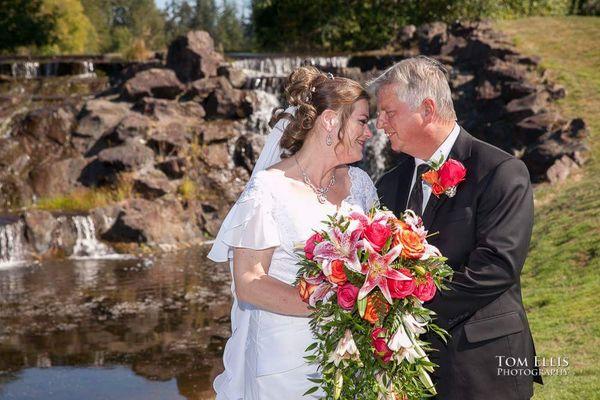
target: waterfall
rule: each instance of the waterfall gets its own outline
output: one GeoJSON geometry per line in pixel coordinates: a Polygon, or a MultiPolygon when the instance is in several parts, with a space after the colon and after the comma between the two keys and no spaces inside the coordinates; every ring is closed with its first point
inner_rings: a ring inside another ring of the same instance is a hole
{"type": "Polygon", "coordinates": [[[316,66],[322,69],[328,70],[340,68],[345,68],[348,64],[349,57],[345,56],[317,57],[283,56],[277,57],[262,56],[238,59],[232,62],[233,67],[243,70],[248,78],[245,87],[247,89],[265,91],[271,93],[279,94],[287,76],[296,68],[307,64],[316,66]]]}
{"type": "Polygon", "coordinates": [[[294,69],[306,64],[314,65],[320,68],[342,68],[347,66],[349,57],[345,56],[319,57],[303,57],[295,56],[293,57],[259,57],[240,59],[233,62],[233,66],[237,68],[242,69],[250,76],[286,76],[294,69]]]}
{"type": "Polygon", "coordinates": [[[95,64],[91,61],[83,61],[82,64],[82,68],[83,72],[78,75],[78,76],[83,78],[96,77],[95,68],[95,64]]]}
{"type": "Polygon", "coordinates": [[[0,267],[4,267],[22,264],[25,262],[25,258],[23,245],[24,225],[23,221],[19,221],[8,225],[0,226],[0,267]]]}
{"type": "Polygon", "coordinates": [[[248,126],[251,131],[266,135],[270,130],[268,124],[271,118],[273,109],[279,107],[281,104],[277,97],[273,94],[263,90],[255,90],[255,94],[257,99],[257,106],[255,110],[248,120],[248,126]]]}
{"type": "MultiPolygon", "coordinates": [[[[25,79],[42,78],[62,76],[73,76],[83,78],[96,77],[94,61],[89,60],[73,60],[45,61],[15,61],[10,63],[10,73],[12,77],[25,79]]],[[[0,63],[0,70],[8,72],[4,63],[0,63]]]]}
{"type": "Polygon", "coordinates": [[[77,236],[76,241],[71,258],[80,259],[114,258],[122,258],[121,254],[115,254],[111,248],[96,239],[94,223],[90,216],[73,216],[72,220],[75,226],[77,236]]]}
{"type": "Polygon", "coordinates": [[[31,79],[39,76],[40,72],[40,62],[27,61],[25,62],[16,62],[11,65],[11,72],[13,77],[31,79]]]}

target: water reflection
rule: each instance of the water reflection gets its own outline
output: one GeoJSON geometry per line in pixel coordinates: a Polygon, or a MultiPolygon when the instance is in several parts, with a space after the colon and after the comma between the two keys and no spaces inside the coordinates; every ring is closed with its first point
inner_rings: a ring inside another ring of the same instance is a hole
{"type": "Polygon", "coordinates": [[[211,381],[222,369],[220,359],[224,342],[229,333],[229,290],[230,280],[227,266],[207,262],[204,249],[193,248],[183,252],[167,254],[145,262],[138,260],[63,260],[0,271],[0,399],[136,398],[129,395],[131,387],[143,398],[169,398],[205,399],[212,398],[211,381]],[[103,382],[101,389],[93,385],[94,378],[103,382]],[[110,392],[97,397],[96,389],[110,392]],[[38,393],[53,393],[51,397],[38,393]]]}

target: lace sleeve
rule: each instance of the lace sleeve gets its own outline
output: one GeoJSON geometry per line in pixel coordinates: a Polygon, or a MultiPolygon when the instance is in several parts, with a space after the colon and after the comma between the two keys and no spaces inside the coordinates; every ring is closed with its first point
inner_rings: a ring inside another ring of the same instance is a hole
{"type": "Polygon", "coordinates": [[[350,167],[350,173],[352,181],[353,191],[356,197],[365,211],[369,210],[374,206],[379,206],[379,200],[376,189],[373,182],[367,173],[362,169],[355,167],[350,167]]]}
{"type": "Polygon", "coordinates": [[[224,220],[208,257],[214,261],[226,261],[230,255],[230,251],[236,247],[253,249],[257,250],[280,246],[279,230],[273,214],[273,199],[265,180],[265,172],[261,171],[249,181],[245,189],[224,220]]]}

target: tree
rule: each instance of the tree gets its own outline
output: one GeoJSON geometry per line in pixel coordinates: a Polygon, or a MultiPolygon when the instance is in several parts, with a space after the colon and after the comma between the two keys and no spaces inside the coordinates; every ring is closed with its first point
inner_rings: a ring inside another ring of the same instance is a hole
{"type": "Polygon", "coordinates": [[[512,17],[528,15],[553,14],[565,14],[568,10],[569,0],[457,0],[453,1],[447,0],[313,0],[309,2],[301,0],[252,0],[252,17],[256,42],[263,50],[292,51],[339,51],[380,49],[394,40],[400,27],[407,24],[419,25],[427,22],[438,21],[453,22],[459,19],[472,20],[489,17],[512,17]]]}
{"type": "Polygon", "coordinates": [[[234,4],[225,0],[223,2],[223,8],[219,15],[217,26],[217,36],[220,43],[224,50],[230,51],[237,50],[241,50],[245,47],[244,30],[242,23],[238,17],[236,9],[234,4]]]}
{"type": "Polygon", "coordinates": [[[44,0],[43,9],[46,14],[56,15],[56,22],[53,30],[53,34],[56,39],[54,43],[43,46],[40,52],[46,54],[80,54],[88,52],[96,52],[98,49],[98,39],[95,28],[84,13],[80,0],[44,0]]]}
{"type": "Polygon", "coordinates": [[[156,6],[154,0],[81,0],[86,13],[94,25],[98,34],[100,44],[99,47],[101,52],[118,52],[125,53],[130,52],[133,47],[146,47],[156,50],[163,48],[166,42],[165,37],[165,16],[156,6]]]}
{"type": "Polygon", "coordinates": [[[234,2],[224,0],[220,10],[216,5],[215,0],[196,0],[192,3],[185,0],[172,0],[167,6],[167,12],[168,18],[165,25],[168,39],[170,40],[191,30],[203,30],[208,32],[215,41],[216,45],[221,47],[225,50],[240,50],[246,48],[247,43],[244,24],[238,16],[234,2]]]}
{"type": "Polygon", "coordinates": [[[57,17],[53,14],[44,14],[42,11],[42,0],[3,0],[0,9],[0,51],[7,52],[12,52],[19,47],[30,46],[43,46],[52,43],[55,39],[53,33],[57,17]]]}

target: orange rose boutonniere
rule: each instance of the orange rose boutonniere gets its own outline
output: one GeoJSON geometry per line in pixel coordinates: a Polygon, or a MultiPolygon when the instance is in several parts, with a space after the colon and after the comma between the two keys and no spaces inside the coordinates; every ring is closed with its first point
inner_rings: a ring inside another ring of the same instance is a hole
{"type": "Polygon", "coordinates": [[[450,158],[444,162],[436,163],[432,163],[430,170],[421,175],[422,180],[431,187],[433,193],[437,198],[444,194],[452,198],[456,193],[456,189],[459,183],[465,180],[467,170],[461,162],[450,158]]]}

